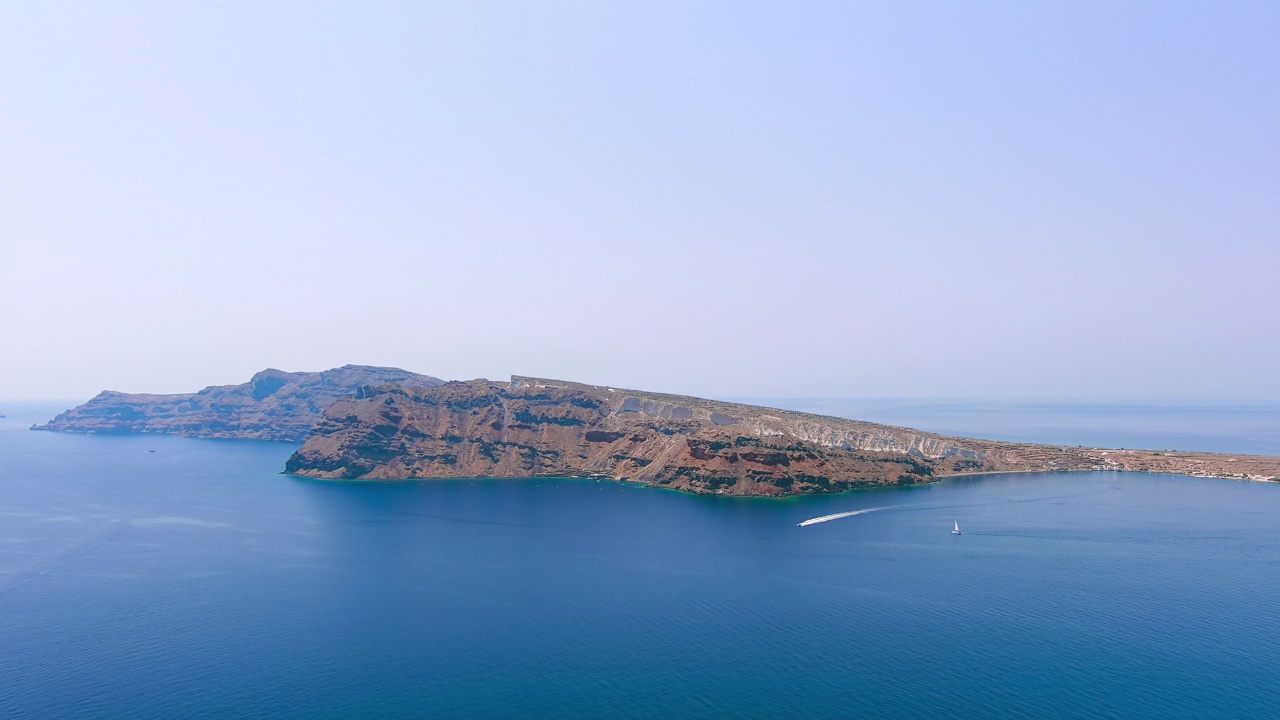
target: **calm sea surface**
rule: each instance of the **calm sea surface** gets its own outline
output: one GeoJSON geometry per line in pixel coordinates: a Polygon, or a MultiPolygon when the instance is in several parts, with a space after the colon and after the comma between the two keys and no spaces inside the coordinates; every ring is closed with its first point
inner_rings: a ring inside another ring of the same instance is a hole
{"type": "MultiPolygon", "coordinates": [[[[1002,475],[950,480],[935,485],[782,501],[698,497],[606,481],[457,481],[359,484],[304,481],[277,474],[294,445],[154,437],[94,437],[25,431],[63,407],[0,407],[14,418],[0,421],[0,717],[329,718],[352,717],[537,717],[1196,718],[1280,718],[1280,484],[1114,473],[1002,475]],[[802,528],[797,522],[829,513],[874,508],[870,513],[802,528]]],[[[1187,447],[1233,435],[1207,419],[1187,447]]],[[[1256,432],[1263,452],[1274,432],[1263,418],[1256,432]]]]}

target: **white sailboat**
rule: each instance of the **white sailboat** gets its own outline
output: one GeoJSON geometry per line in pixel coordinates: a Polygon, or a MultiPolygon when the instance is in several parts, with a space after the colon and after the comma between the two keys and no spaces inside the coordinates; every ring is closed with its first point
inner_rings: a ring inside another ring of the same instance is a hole
{"type": "Polygon", "coordinates": [[[955,521],[954,528],[951,532],[951,534],[956,535],[960,535],[961,531],[958,525],[958,521],[955,521]]]}

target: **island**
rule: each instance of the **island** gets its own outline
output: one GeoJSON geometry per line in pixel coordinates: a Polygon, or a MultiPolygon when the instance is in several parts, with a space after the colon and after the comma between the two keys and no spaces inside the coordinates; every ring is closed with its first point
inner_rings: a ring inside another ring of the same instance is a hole
{"type": "Polygon", "coordinates": [[[426,388],[444,383],[440,379],[395,368],[354,365],[317,372],[291,372],[269,369],[256,373],[249,382],[237,385],[211,386],[192,394],[140,394],[104,391],[89,401],[59,415],[46,424],[32,426],[36,430],[87,433],[159,433],[201,438],[255,439],[298,442],[304,439],[312,425],[332,402],[365,386],[392,383],[408,388],[426,388]]]}
{"type": "Polygon", "coordinates": [[[1132,470],[1264,480],[1280,477],[1280,457],[1085,448],[962,438],[867,422],[726,402],[515,375],[509,382],[477,380],[428,386],[396,384],[364,387],[327,407],[300,448],[287,460],[285,473],[310,478],[375,480],[477,477],[590,477],[618,479],[698,493],[762,496],[840,492],[862,487],[923,484],[948,475],[1018,471],[1087,470],[1132,470]]]}

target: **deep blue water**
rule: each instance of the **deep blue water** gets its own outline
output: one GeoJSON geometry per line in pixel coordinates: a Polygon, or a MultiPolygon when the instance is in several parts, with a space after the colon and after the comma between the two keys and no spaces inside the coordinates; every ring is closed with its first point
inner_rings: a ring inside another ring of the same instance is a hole
{"type": "Polygon", "coordinates": [[[154,437],[90,437],[25,431],[34,417],[0,407],[17,418],[0,421],[0,717],[685,717],[1052,718],[1097,717],[1215,718],[1276,717],[1280,706],[1280,547],[1280,484],[1114,473],[985,476],[925,486],[783,501],[697,497],[609,481],[463,481],[359,484],[305,481],[276,474],[293,445],[154,437]],[[862,507],[883,510],[799,529],[805,518],[862,507]],[[966,534],[948,533],[958,519],[966,534]]]}

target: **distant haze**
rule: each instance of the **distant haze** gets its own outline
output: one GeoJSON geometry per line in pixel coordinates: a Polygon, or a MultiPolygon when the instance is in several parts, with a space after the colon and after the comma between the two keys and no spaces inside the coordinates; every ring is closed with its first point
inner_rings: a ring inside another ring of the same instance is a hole
{"type": "Polygon", "coordinates": [[[1280,92],[1280,3],[977,3],[356,3],[17,3],[0,11],[0,399],[85,398],[101,390],[176,392],[247,380],[257,369],[318,370],[348,363],[388,365],[452,379],[523,374],[715,397],[806,396],[1115,399],[1280,399],[1275,359],[1280,356],[1280,92]]]}

